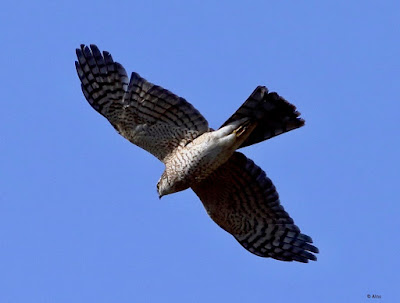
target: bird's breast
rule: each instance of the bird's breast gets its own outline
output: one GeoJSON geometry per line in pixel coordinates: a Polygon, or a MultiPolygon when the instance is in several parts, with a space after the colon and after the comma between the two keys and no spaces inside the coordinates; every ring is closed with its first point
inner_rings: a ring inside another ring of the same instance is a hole
{"type": "Polygon", "coordinates": [[[173,177],[172,179],[176,179],[176,182],[184,182],[189,188],[194,183],[200,182],[205,179],[222,164],[226,162],[233,153],[223,145],[219,144],[219,142],[209,135],[209,137],[200,138],[200,140],[195,140],[189,144],[176,150],[166,163],[167,169],[173,177]]]}

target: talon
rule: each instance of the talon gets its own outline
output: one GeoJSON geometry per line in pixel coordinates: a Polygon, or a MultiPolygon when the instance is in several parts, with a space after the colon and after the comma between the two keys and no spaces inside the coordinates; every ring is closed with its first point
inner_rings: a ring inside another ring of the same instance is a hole
{"type": "Polygon", "coordinates": [[[238,137],[239,137],[246,131],[247,127],[243,126],[239,126],[239,128],[237,128],[237,129],[233,131],[236,135],[238,137]]]}
{"type": "Polygon", "coordinates": [[[246,127],[250,125],[250,121],[247,121],[241,125],[236,129],[232,132],[235,133],[237,137],[239,137],[244,133],[245,133],[247,129],[248,128],[246,127]]]}

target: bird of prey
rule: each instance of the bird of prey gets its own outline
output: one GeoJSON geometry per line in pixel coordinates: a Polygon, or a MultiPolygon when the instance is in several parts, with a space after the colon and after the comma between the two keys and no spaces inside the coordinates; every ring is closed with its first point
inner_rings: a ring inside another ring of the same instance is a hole
{"type": "Polygon", "coordinates": [[[75,63],[84,96],[92,107],[107,119],[120,134],[134,144],[151,153],[165,164],[165,169],[157,185],[157,189],[159,197],[191,188],[201,200],[209,216],[223,229],[234,236],[244,248],[256,255],[284,261],[297,261],[306,263],[310,260],[316,260],[314,253],[318,253],[318,249],[312,245],[312,239],[301,232],[281,204],[275,187],[264,171],[251,160],[236,150],[265,140],[305,125],[295,107],[275,92],[269,92],[265,86],[258,86],[238,110],[217,130],[210,128],[206,119],[186,100],[159,86],[152,84],[133,72],[129,79],[123,66],[113,60],[111,54],[105,51],[100,52],[97,46],[93,45],[88,46],[82,45],[76,51],[78,59],[75,63]]]}

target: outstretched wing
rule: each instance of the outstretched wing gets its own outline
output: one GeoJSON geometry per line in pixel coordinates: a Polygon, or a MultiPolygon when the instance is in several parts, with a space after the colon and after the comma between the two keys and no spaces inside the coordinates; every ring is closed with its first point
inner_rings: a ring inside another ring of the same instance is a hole
{"type": "Polygon", "coordinates": [[[114,62],[110,54],[104,50],[102,54],[95,45],[88,46],[82,45],[76,51],[78,59],[75,63],[78,74],[82,84],[82,90],[87,100],[93,108],[105,117],[126,139],[151,153],[162,161],[169,154],[180,145],[184,145],[203,133],[209,131],[208,123],[204,117],[189,103],[184,99],[175,95],[169,91],[153,84],[140,77],[137,73],[132,73],[129,83],[126,71],[121,64],[114,62]]]}
{"type": "Polygon", "coordinates": [[[251,252],[262,257],[270,257],[285,261],[297,261],[306,263],[317,258],[311,253],[318,253],[318,249],[311,244],[312,240],[309,236],[302,234],[291,218],[280,203],[279,197],[275,187],[262,169],[255,165],[253,161],[247,158],[241,153],[235,152],[231,158],[206,179],[192,188],[199,197],[211,218],[222,228],[233,235],[242,246],[251,252]]]}
{"type": "Polygon", "coordinates": [[[274,92],[269,93],[268,90],[265,86],[258,86],[249,97],[241,106],[221,127],[221,128],[237,120],[240,120],[244,118],[249,118],[257,123],[257,125],[248,138],[243,142],[239,148],[255,144],[281,134],[300,127],[304,125],[304,120],[299,117],[300,113],[296,111],[296,107],[274,92]]]}

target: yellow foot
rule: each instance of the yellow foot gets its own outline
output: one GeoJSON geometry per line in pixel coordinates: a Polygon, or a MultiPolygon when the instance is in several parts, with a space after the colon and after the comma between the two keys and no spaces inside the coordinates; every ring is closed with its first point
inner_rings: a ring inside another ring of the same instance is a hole
{"type": "Polygon", "coordinates": [[[236,137],[240,137],[247,129],[248,125],[249,127],[250,121],[247,121],[245,122],[232,132],[236,134],[236,137]]]}

